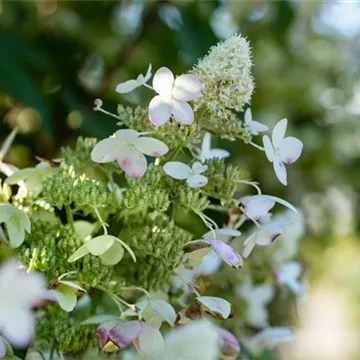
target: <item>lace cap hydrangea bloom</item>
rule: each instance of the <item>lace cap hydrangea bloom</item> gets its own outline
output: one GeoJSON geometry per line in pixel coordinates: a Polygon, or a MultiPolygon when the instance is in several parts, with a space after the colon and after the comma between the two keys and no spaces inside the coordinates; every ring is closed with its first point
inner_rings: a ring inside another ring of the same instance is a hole
{"type": "Polygon", "coordinates": [[[244,116],[244,124],[249,128],[252,135],[259,135],[259,133],[264,132],[268,130],[268,126],[265,125],[252,119],[252,113],[250,108],[248,108],[245,113],[244,116]]]}
{"type": "Polygon", "coordinates": [[[34,334],[35,320],[33,315],[31,309],[43,296],[46,292],[45,279],[38,273],[28,274],[19,268],[19,264],[15,260],[10,260],[1,266],[0,271],[0,331],[10,343],[16,346],[23,347],[29,344],[34,334]]]}
{"type": "Polygon", "coordinates": [[[147,72],[144,77],[144,75],[140,73],[136,79],[132,79],[122,83],[119,83],[116,87],[116,92],[122,94],[130,92],[139,87],[146,85],[146,84],[151,77],[152,75],[152,66],[150,63],[147,72]]]}
{"type": "Polygon", "coordinates": [[[197,188],[205,186],[208,182],[208,178],[201,174],[205,172],[209,168],[205,165],[203,165],[199,162],[194,163],[191,168],[187,165],[181,162],[174,161],[172,162],[167,162],[163,168],[166,174],[171,177],[175,179],[182,180],[186,180],[188,185],[193,188],[197,188]]]}
{"type": "Polygon", "coordinates": [[[195,110],[202,108],[207,109],[213,117],[227,119],[232,111],[241,112],[245,104],[249,103],[254,88],[254,84],[251,72],[251,68],[252,64],[249,44],[246,39],[239,35],[234,35],[212,47],[206,56],[198,62],[193,71],[204,85],[204,88],[201,94],[195,101],[195,110]]]}
{"type": "Polygon", "coordinates": [[[172,72],[167,67],[163,67],[158,69],[153,78],[153,88],[159,94],[152,99],[149,105],[149,119],[154,125],[159,126],[164,124],[169,121],[171,116],[173,115],[175,119],[182,124],[189,125],[193,123],[194,119],[194,114],[192,109],[188,102],[195,99],[200,93],[203,88],[203,86],[196,75],[192,74],[185,74],[175,78],[172,72]]]}
{"type": "Polygon", "coordinates": [[[298,139],[294,137],[285,137],[286,130],[288,121],[287,119],[281,119],[276,125],[273,130],[271,140],[266,134],[263,138],[263,142],[266,155],[269,161],[273,163],[274,170],[276,175],[279,180],[283,185],[287,185],[287,172],[284,164],[290,164],[295,162],[300,156],[302,152],[303,147],[303,143],[298,139]]]}
{"type": "Polygon", "coordinates": [[[132,177],[138,178],[143,176],[147,168],[147,163],[145,155],[156,157],[166,154],[169,150],[166,144],[161,141],[151,137],[142,136],[139,132],[131,129],[117,130],[114,135],[106,139],[100,141],[94,148],[91,153],[91,160],[98,163],[105,163],[117,161],[121,169],[128,175],[132,177]]]}

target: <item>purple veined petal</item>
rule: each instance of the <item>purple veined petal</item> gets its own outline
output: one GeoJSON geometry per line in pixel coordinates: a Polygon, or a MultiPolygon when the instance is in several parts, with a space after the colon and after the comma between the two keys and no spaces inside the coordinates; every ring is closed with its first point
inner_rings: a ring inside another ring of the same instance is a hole
{"type": "Polygon", "coordinates": [[[212,159],[216,158],[223,159],[229,157],[231,154],[227,150],[214,148],[215,149],[210,149],[205,155],[205,160],[208,159],[212,159]]]}
{"type": "Polygon", "coordinates": [[[245,112],[244,117],[244,121],[247,126],[249,126],[249,125],[252,121],[252,115],[251,108],[247,108],[247,110],[245,112]]]}
{"type": "Polygon", "coordinates": [[[154,355],[159,353],[163,351],[165,346],[163,337],[159,330],[144,322],[143,325],[143,329],[139,335],[138,339],[136,340],[137,344],[137,348],[140,353],[145,354],[149,354],[154,355]]]}
{"type": "Polygon", "coordinates": [[[154,75],[153,80],[153,86],[155,91],[159,94],[163,96],[170,96],[172,92],[174,84],[174,76],[170,69],[164,67],[159,68],[154,75]]]}
{"type": "Polygon", "coordinates": [[[287,126],[288,121],[285,117],[284,119],[280,120],[275,126],[272,133],[272,141],[274,148],[278,148],[284,138],[287,126]]]}
{"type": "Polygon", "coordinates": [[[287,186],[287,172],[284,163],[283,163],[277,159],[275,159],[273,163],[274,170],[276,175],[278,179],[283,185],[287,186]]]}
{"type": "Polygon", "coordinates": [[[175,179],[182,180],[186,179],[189,177],[190,173],[191,170],[189,166],[181,162],[173,161],[171,162],[167,162],[163,167],[164,170],[167,175],[175,179]]]}
{"type": "Polygon", "coordinates": [[[156,157],[161,156],[167,153],[169,150],[168,146],[163,142],[157,139],[149,137],[140,137],[135,141],[134,145],[137,150],[146,155],[156,157]]]}
{"type": "Polygon", "coordinates": [[[1,336],[0,337],[0,359],[3,359],[5,357],[7,350],[5,342],[1,336]]]}
{"type": "Polygon", "coordinates": [[[256,196],[246,197],[240,200],[243,207],[244,214],[249,218],[256,221],[260,221],[264,219],[268,214],[275,204],[275,200],[270,197],[265,196],[261,195],[254,195],[256,196]]]}
{"type": "Polygon", "coordinates": [[[117,325],[111,329],[108,333],[109,337],[114,343],[120,347],[124,347],[132,342],[137,338],[138,338],[144,327],[144,322],[137,320],[133,320],[117,325]]]}
{"type": "Polygon", "coordinates": [[[125,142],[126,143],[130,144],[134,143],[139,137],[140,135],[140,133],[135,130],[131,129],[122,129],[115,132],[115,138],[125,142]]]}
{"type": "MultiPolygon", "coordinates": [[[[104,348],[107,343],[109,340],[109,331],[118,325],[126,323],[124,321],[117,318],[109,318],[109,316],[108,315],[106,321],[104,321],[98,326],[96,330],[96,334],[99,340],[99,344],[101,348],[104,348]]],[[[93,322],[89,322],[90,325],[93,322]]],[[[86,323],[85,321],[84,324],[86,323]]]]}
{"type": "Polygon", "coordinates": [[[150,102],[149,107],[149,118],[150,122],[157,126],[160,126],[164,124],[170,120],[171,114],[171,100],[162,96],[158,95],[153,98],[150,102]]]}
{"type": "Polygon", "coordinates": [[[189,125],[193,123],[194,119],[194,115],[193,111],[191,107],[187,102],[183,102],[172,99],[171,102],[171,111],[173,115],[177,121],[184,125],[189,125]]]}
{"type": "Polygon", "coordinates": [[[143,176],[147,168],[147,162],[145,156],[139,151],[132,146],[127,146],[121,154],[118,154],[118,158],[117,161],[121,169],[128,175],[135,178],[139,178],[143,176]]]}
{"type": "Polygon", "coordinates": [[[137,80],[128,80],[128,81],[120,83],[116,86],[115,91],[121,94],[124,94],[132,91],[136,88],[139,87],[139,84],[137,80]]]}
{"type": "Polygon", "coordinates": [[[99,344],[101,348],[104,348],[106,344],[108,341],[108,330],[100,326],[96,328],[96,334],[99,340],[99,344]]]}
{"type": "Polygon", "coordinates": [[[115,137],[111,137],[106,139],[105,139],[96,144],[91,153],[91,158],[93,162],[100,163],[106,163],[115,161],[120,153],[127,147],[126,143],[115,137]]]}
{"type": "Polygon", "coordinates": [[[222,241],[220,240],[209,240],[209,242],[216,253],[229,265],[237,269],[242,267],[243,265],[243,261],[240,255],[231,247],[222,241]]]}
{"type": "Polygon", "coordinates": [[[227,301],[221,298],[217,297],[204,296],[196,297],[196,301],[200,303],[213,314],[218,316],[222,319],[228,319],[231,314],[232,309],[231,304],[227,301]]]}
{"type": "Polygon", "coordinates": [[[251,253],[253,250],[256,244],[256,234],[252,234],[245,240],[244,245],[243,253],[242,254],[244,258],[248,258],[251,253]]]}
{"type": "Polygon", "coordinates": [[[173,89],[172,95],[174,99],[185,102],[193,100],[202,92],[203,86],[196,75],[192,74],[185,74],[176,78],[173,89]]]}
{"type": "Polygon", "coordinates": [[[221,328],[216,328],[220,340],[221,348],[221,354],[227,358],[225,359],[236,359],[241,350],[239,342],[235,336],[232,333],[225,329],[221,328]]]}
{"type": "Polygon", "coordinates": [[[256,238],[256,244],[262,246],[267,246],[272,244],[283,232],[283,227],[278,223],[271,223],[263,226],[258,232],[256,238]]]}
{"type": "Polygon", "coordinates": [[[303,148],[303,143],[298,139],[294,137],[287,137],[282,140],[280,147],[280,160],[286,164],[290,164],[295,162],[300,156],[302,152],[303,148]]]}
{"type": "Polygon", "coordinates": [[[274,158],[274,149],[269,137],[266,135],[264,135],[263,138],[263,143],[266,156],[268,160],[268,161],[273,162],[274,158]]]}
{"type": "Polygon", "coordinates": [[[202,175],[190,175],[187,179],[187,183],[190,187],[195,188],[199,188],[205,186],[208,182],[208,178],[202,175]]]}
{"type": "Polygon", "coordinates": [[[251,132],[253,135],[257,135],[261,132],[264,132],[268,130],[268,126],[265,125],[261,123],[256,121],[253,121],[249,124],[248,125],[249,127],[251,132]]]}

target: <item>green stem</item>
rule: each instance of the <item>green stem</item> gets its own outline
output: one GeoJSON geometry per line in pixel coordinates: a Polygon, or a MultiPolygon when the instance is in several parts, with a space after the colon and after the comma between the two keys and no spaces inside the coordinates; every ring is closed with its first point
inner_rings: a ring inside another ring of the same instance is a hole
{"type": "Polygon", "coordinates": [[[73,227],[74,227],[74,223],[72,211],[70,205],[65,205],[65,207],[67,222],[73,227]]]}
{"type": "Polygon", "coordinates": [[[95,213],[98,218],[98,219],[100,223],[103,228],[104,232],[104,235],[107,235],[108,233],[106,226],[106,224],[101,217],[101,216],[97,208],[98,207],[93,207],[95,213]]]}

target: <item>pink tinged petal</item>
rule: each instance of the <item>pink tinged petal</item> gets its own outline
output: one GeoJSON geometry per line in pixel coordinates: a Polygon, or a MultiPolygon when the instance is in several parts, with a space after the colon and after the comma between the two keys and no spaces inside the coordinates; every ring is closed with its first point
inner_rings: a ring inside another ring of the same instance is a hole
{"type": "Polygon", "coordinates": [[[123,152],[119,155],[117,160],[120,167],[126,174],[130,176],[135,178],[139,178],[143,176],[147,168],[147,162],[145,156],[138,150],[131,146],[132,147],[126,147],[123,152]]]}
{"type": "Polygon", "coordinates": [[[6,354],[7,350],[5,342],[1,336],[0,337],[0,359],[4,358],[6,354]]]}
{"type": "Polygon", "coordinates": [[[264,135],[263,138],[263,143],[266,156],[268,160],[268,161],[273,162],[274,158],[274,149],[272,144],[271,143],[270,138],[266,135],[264,135]]]}
{"type": "Polygon", "coordinates": [[[132,342],[137,338],[138,338],[144,327],[143,322],[138,320],[130,321],[120,324],[112,328],[109,332],[109,337],[114,343],[120,347],[124,347],[132,342]]]}
{"type": "Polygon", "coordinates": [[[279,147],[281,143],[284,138],[287,126],[288,121],[286,118],[279,121],[274,128],[272,134],[272,142],[274,147],[277,148],[279,147]]]}
{"type": "Polygon", "coordinates": [[[192,175],[188,177],[187,182],[188,185],[193,188],[199,188],[205,186],[208,182],[208,178],[202,175],[192,175]]]}
{"type": "Polygon", "coordinates": [[[237,269],[242,267],[243,265],[243,261],[240,255],[231,247],[222,241],[218,240],[209,240],[209,242],[216,253],[229,265],[237,269]]]}
{"type": "Polygon", "coordinates": [[[157,70],[153,78],[153,86],[155,91],[159,94],[163,96],[170,96],[172,92],[174,84],[174,77],[173,73],[169,69],[165,67],[161,67],[161,68],[157,70]]]}
{"type": "Polygon", "coordinates": [[[244,245],[244,249],[242,254],[244,258],[248,258],[251,253],[253,250],[256,244],[256,234],[254,234],[245,240],[244,245]]]}
{"type": "Polygon", "coordinates": [[[163,142],[157,139],[149,137],[141,137],[136,140],[134,144],[135,148],[145,155],[156,157],[161,156],[165,154],[169,151],[168,146],[163,142]]]}
{"type": "Polygon", "coordinates": [[[189,125],[193,123],[194,119],[194,115],[193,111],[191,107],[187,102],[183,102],[172,99],[171,102],[171,111],[176,120],[180,122],[181,124],[185,125],[189,125]]]}
{"type": "Polygon", "coordinates": [[[302,152],[303,148],[303,143],[298,139],[294,137],[286,137],[286,138],[282,140],[280,147],[280,160],[286,164],[290,164],[295,162],[300,156],[302,152]]]}
{"type": "Polygon", "coordinates": [[[241,350],[240,345],[237,339],[232,333],[225,329],[221,328],[217,328],[217,332],[220,340],[221,348],[221,354],[227,358],[225,359],[236,359],[241,350]]]}
{"type": "Polygon", "coordinates": [[[263,228],[259,230],[259,231],[256,237],[256,244],[262,246],[267,246],[272,244],[283,232],[283,227],[278,224],[274,223],[276,224],[271,224],[263,226],[263,228]]]}
{"type": "Polygon", "coordinates": [[[133,143],[139,138],[140,134],[140,133],[135,130],[131,129],[123,129],[115,132],[115,137],[120,140],[124,141],[126,143],[131,144],[133,143]]]}
{"type": "Polygon", "coordinates": [[[88,324],[98,324],[100,320],[101,324],[101,325],[98,326],[96,330],[96,334],[99,340],[99,344],[101,348],[104,348],[107,343],[108,343],[109,339],[109,331],[116,326],[120,324],[124,324],[124,321],[114,317],[113,315],[110,319],[110,315],[103,316],[105,315],[100,315],[96,317],[94,317],[87,320],[89,321],[85,321],[81,324],[85,325],[88,324]],[[95,319],[92,321],[90,320],[95,319]]]}
{"type": "Polygon", "coordinates": [[[96,334],[99,340],[99,344],[101,348],[104,348],[106,344],[108,341],[108,330],[100,326],[96,329],[96,334]]]}
{"type": "Polygon", "coordinates": [[[203,87],[202,83],[201,83],[196,75],[192,74],[185,74],[176,78],[175,81],[173,90],[172,94],[173,98],[174,98],[180,101],[185,101],[185,102],[193,100],[200,94],[203,87]]]}
{"type": "Polygon", "coordinates": [[[213,313],[219,316],[223,319],[227,319],[230,316],[231,312],[231,304],[227,301],[221,298],[217,297],[204,296],[196,297],[196,301],[200,303],[212,313],[213,313]]]}
{"type": "Polygon", "coordinates": [[[128,81],[121,83],[119,83],[116,87],[115,91],[121,94],[127,93],[132,91],[136,88],[139,87],[139,84],[137,80],[128,80],[128,81]]]}
{"type": "Polygon", "coordinates": [[[281,161],[275,160],[273,163],[274,170],[276,175],[279,180],[283,185],[287,186],[287,172],[285,166],[281,161]]]}
{"type": "Polygon", "coordinates": [[[256,195],[254,196],[244,198],[241,202],[242,207],[243,205],[244,212],[247,217],[256,221],[260,221],[264,219],[275,204],[275,200],[270,197],[265,196],[261,195],[256,195]]]}
{"type": "Polygon", "coordinates": [[[165,346],[164,344],[164,340],[159,330],[146,323],[143,323],[143,329],[140,334],[137,340],[136,339],[137,344],[137,348],[140,353],[154,355],[163,351],[165,346]]]}
{"type": "Polygon", "coordinates": [[[170,120],[171,114],[172,112],[170,99],[168,99],[159,95],[153,98],[150,102],[149,107],[149,118],[150,122],[157,126],[160,126],[164,124],[170,120]]]}
{"type": "Polygon", "coordinates": [[[111,137],[100,141],[93,149],[91,153],[91,158],[93,162],[100,163],[106,163],[115,161],[121,153],[127,146],[127,144],[119,139],[115,137],[111,137]]]}
{"type": "Polygon", "coordinates": [[[191,170],[189,166],[183,163],[174,161],[175,162],[167,162],[163,167],[164,170],[167,175],[175,179],[182,180],[186,179],[189,177],[190,173],[191,170]]]}

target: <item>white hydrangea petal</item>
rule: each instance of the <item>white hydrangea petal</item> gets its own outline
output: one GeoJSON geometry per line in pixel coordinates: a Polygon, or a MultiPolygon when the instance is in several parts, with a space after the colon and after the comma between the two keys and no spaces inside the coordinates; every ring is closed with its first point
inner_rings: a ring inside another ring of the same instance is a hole
{"type": "Polygon", "coordinates": [[[208,167],[207,165],[203,165],[203,164],[197,161],[192,165],[192,173],[195,174],[200,174],[206,171],[207,171],[208,167]]]}
{"type": "Polygon", "coordinates": [[[174,324],[176,320],[176,314],[174,309],[167,301],[159,299],[152,299],[154,300],[150,300],[150,305],[152,309],[166,321],[169,325],[174,326],[174,324]]]}
{"type": "Polygon", "coordinates": [[[245,124],[249,126],[249,125],[252,121],[252,115],[251,108],[247,108],[247,110],[245,112],[244,116],[244,120],[245,124]]]}
{"type": "Polygon", "coordinates": [[[68,258],[68,262],[71,262],[69,263],[76,261],[89,253],[86,243],[79,248],[68,258]]]}
{"type": "Polygon", "coordinates": [[[272,133],[272,141],[273,145],[275,148],[279,147],[281,143],[284,138],[287,126],[288,121],[285,117],[284,119],[280,120],[275,126],[272,133]]]}
{"type": "Polygon", "coordinates": [[[13,206],[8,204],[2,203],[0,203],[0,222],[7,222],[12,215],[13,215],[16,210],[17,209],[13,206]]]}
{"type": "Polygon", "coordinates": [[[231,237],[239,237],[241,234],[241,232],[237,230],[230,228],[222,228],[218,229],[213,230],[215,231],[210,231],[206,233],[202,236],[203,238],[209,240],[213,240],[218,239],[216,240],[221,240],[225,241],[229,239],[231,237]],[[215,239],[214,238],[214,232],[216,237],[215,239]]]}
{"type": "Polygon", "coordinates": [[[227,301],[223,299],[218,297],[204,296],[200,296],[195,299],[203,305],[209,310],[213,313],[217,315],[222,319],[226,319],[230,316],[231,312],[231,304],[227,301]]]}
{"type": "Polygon", "coordinates": [[[263,226],[258,232],[256,238],[256,244],[262,246],[267,246],[273,243],[279,235],[280,236],[283,232],[283,228],[280,224],[276,223],[271,223],[263,226]]]}
{"type": "Polygon", "coordinates": [[[269,161],[272,162],[274,161],[274,149],[269,137],[266,135],[264,135],[263,138],[263,144],[266,156],[269,161]]]}
{"type": "Polygon", "coordinates": [[[268,324],[268,312],[266,308],[264,306],[255,304],[257,305],[250,305],[248,308],[246,315],[248,324],[249,324],[255,327],[262,328],[267,326],[268,324]]]}
{"type": "Polygon", "coordinates": [[[266,198],[270,200],[278,203],[297,213],[298,212],[296,208],[291,204],[285,200],[282,199],[278,197],[269,195],[260,195],[264,198],[266,198]]]}
{"type": "Polygon", "coordinates": [[[2,333],[9,342],[14,346],[22,348],[27,346],[31,341],[34,335],[35,325],[34,318],[30,310],[23,308],[16,308],[12,309],[8,309],[8,312],[1,311],[0,326],[2,333]]]}
{"type": "Polygon", "coordinates": [[[243,207],[245,215],[249,218],[256,221],[260,221],[264,219],[275,204],[275,200],[270,197],[261,195],[254,195],[256,196],[247,197],[240,201],[243,207]]]}
{"type": "Polygon", "coordinates": [[[187,102],[195,99],[200,93],[203,87],[197,76],[193,74],[185,74],[180,76],[175,79],[174,87],[172,93],[173,98],[178,99],[176,100],[187,102]]]}
{"type": "Polygon", "coordinates": [[[256,121],[252,121],[248,126],[249,126],[250,130],[253,135],[257,135],[261,132],[264,132],[268,130],[268,126],[265,125],[261,123],[256,121]]]}
{"type": "Polygon", "coordinates": [[[124,253],[124,249],[120,243],[116,241],[113,244],[107,251],[100,255],[100,258],[103,264],[110,266],[116,265],[118,263],[122,260],[124,253]]]}
{"type": "Polygon", "coordinates": [[[205,186],[208,182],[208,178],[202,175],[192,175],[187,178],[187,182],[189,186],[193,188],[197,188],[205,186]]]}
{"type": "Polygon", "coordinates": [[[194,114],[192,109],[190,105],[186,102],[178,101],[172,98],[171,103],[171,111],[176,120],[180,122],[181,124],[188,125],[192,124],[194,120],[194,114]]]}
{"type": "Polygon", "coordinates": [[[60,306],[64,311],[69,312],[73,311],[77,303],[77,298],[75,289],[73,289],[67,286],[63,286],[65,287],[60,287],[56,290],[54,290],[55,296],[57,301],[60,306]]]}
{"type": "Polygon", "coordinates": [[[283,139],[280,145],[280,150],[281,154],[280,156],[280,160],[286,164],[290,164],[295,162],[300,156],[302,152],[303,148],[303,143],[298,139],[294,137],[285,137],[287,138],[283,139]]]}
{"type": "Polygon", "coordinates": [[[211,134],[207,132],[204,135],[202,142],[201,150],[201,154],[206,154],[210,151],[211,147],[211,134]]]}
{"type": "Polygon", "coordinates": [[[171,95],[174,84],[174,76],[170,69],[169,69],[165,67],[161,67],[161,68],[157,70],[153,78],[153,86],[155,91],[159,94],[163,96],[169,96],[171,95]]]}
{"type": "Polygon", "coordinates": [[[139,352],[143,354],[148,354],[152,356],[155,356],[163,351],[165,346],[163,338],[161,332],[157,329],[146,323],[143,323],[143,329],[138,337],[137,344],[139,352]]]}
{"type": "Polygon", "coordinates": [[[128,93],[132,91],[136,88],[139,87],[139,84],[137,80],[129,80],[118,84],[115,89],[115,91],[121,94],[123,94],[128,93]]]}
{"type": "Polygon", "coordinates": [[[242,267],[243,265],[243,261],[240,255],[231,247],[224,242],[220,240],[209,240],[209,242],[216,253],[229,265],[237,269],[242,267]]]}
{"type": "Polygon", "coordinates": [[[129,321],[124,323],[120,323],[120,324],[112,328],[108,333],[111,340],[117,345],[121,348],[129,344],[135,340],[140,334],[143,330],[143,322],[138,320],[129,321]]]}
{"type": "Polygon", "coordinates": [[[287,184],[287,172],[285,166],[282,162],[275,159],[275,161],[273,163],[274,170],[277,177],[282,184],[286,186],[287,184]]]}
{"type": "Polygon", "coordinates": [[[97,143],[93,149],[91,153],[91,158],[93,162],[100,163],[106,163],[115,161],[120,153],[127,147],[126,143],[120,140],[115,137],[104,139],[97,143]]]}
{"type": "Polygon", "coordinates": [[[171,114],[171,105],[170,99],[165,98],[159,95],[153,98],[150,102],[149,107],[149,119],[154,125],[159,126],[163,125],[164,124],[170,120],[171,114]]]}
{"type": "Polygon", "coordinates": [[[114,135],[116,136],[114,137],[126,143],[131,144],[133,143],[139,138],[140,134],[138,131],[131,129],[120,129],[122,130],[117,130],[114,135]]]}
{"type": "Polygon", "coordinates": [[[262,284],[255,287],[254,286],[253,292],[253,296],[255,301],[264,305],[270,303],[273,298],[275,294],[275,290],[273,286],[269,284],[262,284]]]}
{"type": "Polygon", "coordinates": [[[168,152],[169,150],[168,146],[163,142],[157,139],[149,137],[139,137],[134,144],[134,145],[140,152],[149,156],[157,157],[162,156],[168,152]]]}
{"type": "Polygon", "coordinates": [[[145,83],[151,78],[152,74],[152,65],[150,62],[147,70],[147,71],[143,80],[143,83],[145,83]]]}
{"type": "Polygon", "coordinates": [[[167,162],[163,167],[164,170],[167,175],[175,179],[182,180],[186,179],[189,177],[190,173],[191,170],[189,166],[183,163],[175,161],[171,162],[167,162]]]}
{"type": "Polygon", "coordinates": [[[247,259],[253,250],[256,244],[256,236],[257,235],[253,234],[246,239],[244,243],[244,248],[242,254],[242,256],[247,259]]]}
{"type": "Polygon", "coordinates": [[[89,251],[92,255],[98,256],[103,254],[113,246],[114,242],[116,242],[117,238],[111,235],[103,235],[93,238],[86,242],[86,245],[89,251]]]}
{"type": "Polygon", "coordinates": [[[124,149],[122,153],[118,155],[117,161],[121,169],[128,175],[135,178],[139,178],[143,176],[147,168],[147,162],[145,156],[139,151],[132,146],[130,148],[129,146],[124,149]]]}
{"type": "Polygon", "coordinates": [[[6,224],[10,241],[11,247],[15,248],[19,247],[23,242],[25,238],[25,231],[21,223],[20,224],[20,219],[16,216],[12,216],[8,221],[6,224]]]}
{"type": "Polygon", "coordinates": [[[6,354],[7,350],[5,342],[1,336],[0,337],[0,359],[4,358],[6,354]]]}
{"type": "Polygon", "coordinates": [[[212,159],[216,158],[223,159],[228,157],[231,155],[229,151],[223,149],[219,149],[215,148],[214,149],[210,149],[206,154],[205,156],[205,160],[208,159],[212,159]]]}

